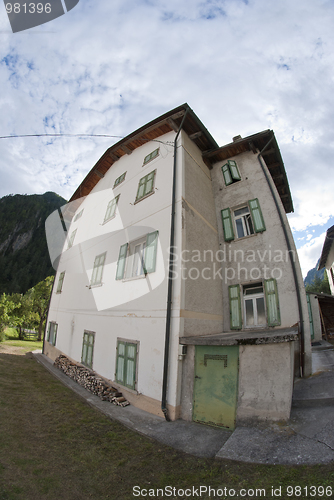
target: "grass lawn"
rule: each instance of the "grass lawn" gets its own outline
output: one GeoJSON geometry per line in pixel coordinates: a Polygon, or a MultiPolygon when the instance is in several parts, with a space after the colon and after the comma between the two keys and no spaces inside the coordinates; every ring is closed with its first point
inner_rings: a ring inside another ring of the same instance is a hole
{"type": "MultiPolygon", "coordinates": [[[[201,486],[232,489],[236,490],[235,499],[241,488],[254,490],[241,497],[248,499],[261,497],[254,492],[258,488],[264,488],[267,493],[260,498],[298,498],[333,498],[332,495],[321,494],[305,495],[305,493],[288,495],[285,487],[334,486],[334,465],[320,466],[270,466],[238,463],[226,460],[200,459],[174,450],[133,432],[106,417],[90,406],[57,380],[34,360],[32,353],[22,356],[0,353],[0,500],[86,500],[150,498],[214,498],[213,494],[199,496],[179,493],[172,496],[157,490],[169,485],[179,490],[201,486]],[[135,486],[146,490],[147,497],[132,494],[135,486]],[[282,495],[273,497],[271,493],[272,486],[276,489],[282,487],[282,495]]],[[[221,498],[233,498],[230,494],[221,498]]]]}
{"type": "Polygon", "coordinates": [[[42,349],[43,341],[27,340],[19,340],[17,330],[14,328],[8,328],[5,330],[6,340],[0,343],[0,352],[5,349],[8,353],[12,347],[12,351],[18,354],[24,354],[28,352],[33,351],[37,349],[42,349]],[[1,349],[1,347],[2,346],[5,348],[1,349]]]}

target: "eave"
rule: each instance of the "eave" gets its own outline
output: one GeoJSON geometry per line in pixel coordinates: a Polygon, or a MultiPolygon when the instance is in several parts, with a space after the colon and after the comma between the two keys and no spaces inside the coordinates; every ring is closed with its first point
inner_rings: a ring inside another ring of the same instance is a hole
{"type": "Polygon", "coordinates": [[[326,264],[329,253],[334,240],[334,225],[327,230],[324,244],[323,245],[322,252],[319,263],[318,268],[318,270],[322,269],[326,264]]]}
{"type": "Polygon", "coordinates": [[[204,160],[210,169],[217,162],[226,160],[245,152],[251,151],[255,154],[259,154],[271,140],[270,145],[264,151],[262,156],[266,164],[277,189],[286,213],[293,212],[293,204],[290,190],[284,165],[278,145],[273,130],[268,130],[243,138],[237,138],[231,143],[212,151],[203,154],[204,160]]]}

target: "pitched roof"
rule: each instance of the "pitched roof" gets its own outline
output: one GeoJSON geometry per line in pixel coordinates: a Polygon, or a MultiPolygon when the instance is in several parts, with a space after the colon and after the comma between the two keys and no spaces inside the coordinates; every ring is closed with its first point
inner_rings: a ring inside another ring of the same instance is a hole
{"type": "Polygon", "coordinates": [[[326,264],[327,258],[334,240],[334,225],[327,230],[325,240],[323,245],[322,252],[319,263],[318,268],[318,270],[322,269],[326,264]]]}
{"type": "Polygon", "coordinates": [[[88,195],[113,164],[122,157],[131,153],[146,142],[157,139],[161,136],[171,131],[178,131],[185,113],[187,112],[182,128],[202,152],[204,161],[210,170],[214,163],[246,151],[257,153],[262,150],[271,138],[270,147],[263,153],[263,157],[275,184],[287,213],[293,211],[292,199],[282,158],[273,131],[269,130],[244,138],[238,137],[230,144],[220,147],[187,103],[186,103],[157,118],[133,132],[106,150],[84,179],[71,197],[70,202],[77,200],[88,195]]]}

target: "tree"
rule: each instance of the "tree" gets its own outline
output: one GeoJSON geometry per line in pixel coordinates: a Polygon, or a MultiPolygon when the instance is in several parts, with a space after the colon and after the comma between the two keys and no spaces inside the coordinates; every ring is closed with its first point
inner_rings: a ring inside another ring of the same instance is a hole
{"type": "Polygon", "coordinates": [[[29,296],[29,300],[31,300],[32,308],[32,312],[38,315],[38,340],[42,340],[43,328],[47,315],[52,287],[54,279],[54,276],[49,276],[30,289],[25,295],[29,296]]]}
{"type": "Polygon", "coordinates": [[[33,310],[33,305],[31,296],[28,294],[23,295],[18,293],[10,295],[10,299],[14,306],[10,314],[10,324],[13,326],[18,327],[19,333],[19,339],[22,340],[23,338],[23,328],[29,328],[39,320],[38,316],[33,310]]]}
{"type": "Polygon", "coordinates": [[[305,289],[307,293],[322,293],[331,294],[330,287],[329,285],[327,272],[324,273],[324,278],[322,279],[316,275],[311,284],[306,285],[305,289]]]}
{"type": "Polygon", "coordinates": [[[7,296],[4,292],[0,297],[0,340],[1,342],[4,338],[4,331],[5,327],[9,325],[10,319],[10,315],[12,311],[15,307],[14,303],[10,300],[10,296],[7,296]]]}

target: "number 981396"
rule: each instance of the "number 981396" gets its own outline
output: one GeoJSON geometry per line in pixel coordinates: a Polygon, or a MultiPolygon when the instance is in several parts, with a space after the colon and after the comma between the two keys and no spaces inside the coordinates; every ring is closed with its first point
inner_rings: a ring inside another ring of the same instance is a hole
{"type": "Polygon", "coordinates": [[[33,14],[37,13],[39,14],[43,13],[43,12],[48,14],[51,13],[51,3],[46,3],[45,5],[41,3],[26,3],[22,4],[18,3],[8,3],[10,2],[6,3],[6,10],[8,14],[13,14],[11,13],[18,14],[22,13],[25,14],[33,14]]]}

